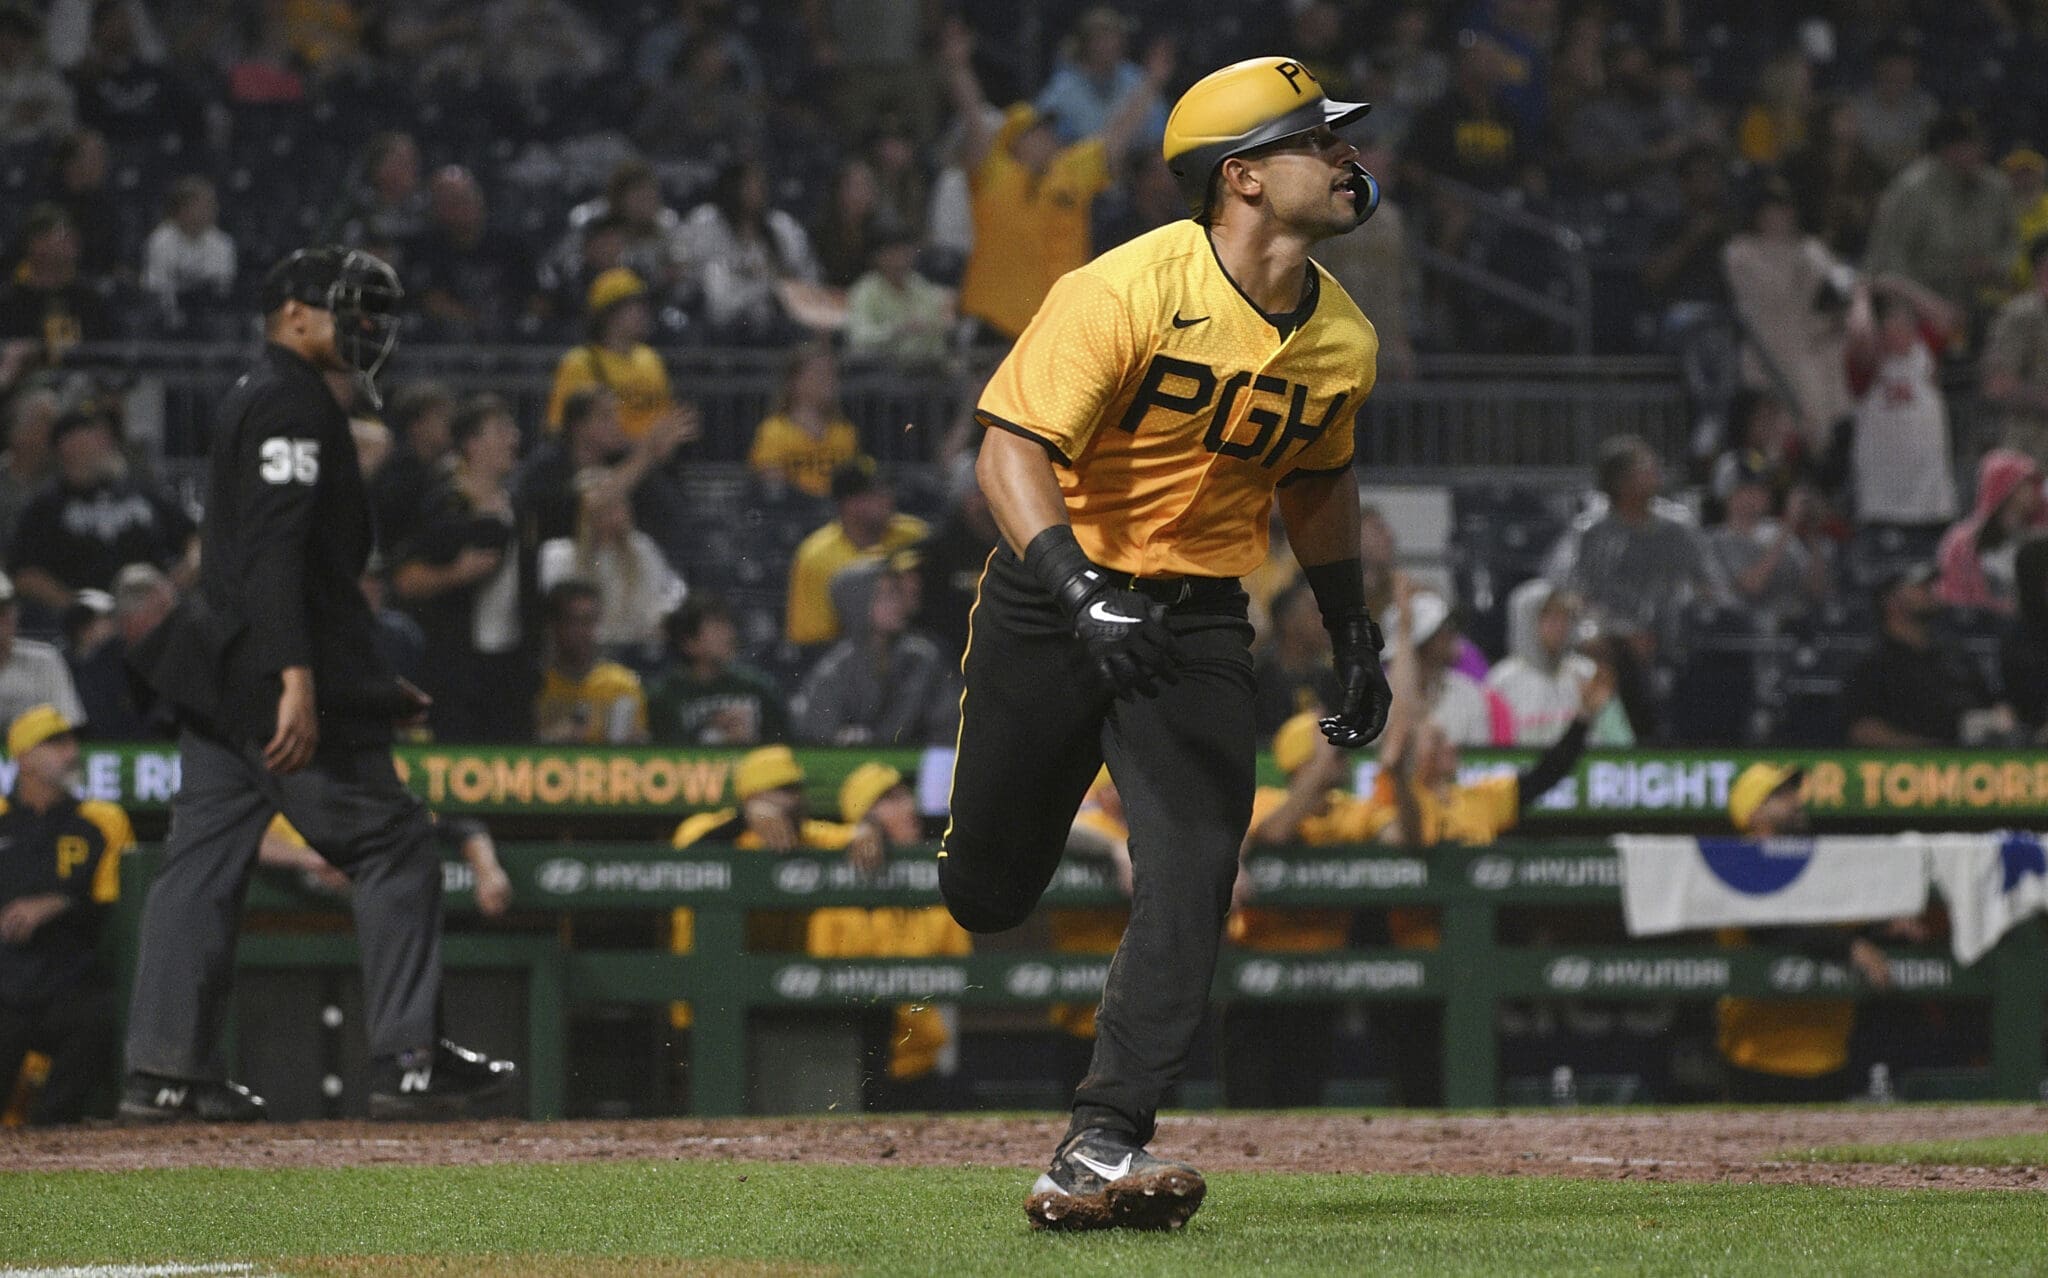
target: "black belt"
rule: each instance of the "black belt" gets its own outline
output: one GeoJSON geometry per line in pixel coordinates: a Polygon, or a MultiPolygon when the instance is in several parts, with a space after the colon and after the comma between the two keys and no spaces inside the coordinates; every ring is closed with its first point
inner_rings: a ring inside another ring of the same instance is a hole
{"type": "Polygon", "coordinates": [[[1121,573],[1110,573],[1110,580],[1116,588],[1133,590],[1168,606],[1192,602],[1221,600],[1233,596],[1241,589],[1238,578],[1181,577],[1147,578],[1121,573]]]}

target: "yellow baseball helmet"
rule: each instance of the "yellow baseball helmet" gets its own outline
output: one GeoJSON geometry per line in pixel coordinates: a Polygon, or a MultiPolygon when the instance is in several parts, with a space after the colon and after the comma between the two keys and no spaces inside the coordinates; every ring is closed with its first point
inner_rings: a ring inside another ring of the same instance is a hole
{"type": "Polygon", "coordinates": [[[1799,784],[1805,776],[1803,768],[1767,763],[1755,763],[1744,769],[1731,786],[1728,809],[1731,822],[1738,832],[1747,833],[1756,811],[1766,800],[1785,787],[1799,784]]]}
{"type": "Polygon", "coordinates": [[[1169,116],[1164,135],[1163,154],[1195,219],[1204,219],[1215,171],[1226,158],[1321,126],[1340,127],[1367,114],[1371,104],[1328,100],[1319,82],[1301,62],[1279,57],[1261,57],[1233,63],[1200,79],[1181,96],[1169,116]]]}

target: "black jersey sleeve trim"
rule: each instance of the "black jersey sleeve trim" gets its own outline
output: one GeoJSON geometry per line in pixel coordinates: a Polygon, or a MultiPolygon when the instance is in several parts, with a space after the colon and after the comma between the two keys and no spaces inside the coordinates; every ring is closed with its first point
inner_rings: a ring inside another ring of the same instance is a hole
{"type": "Polygon", "coordinates": [[[1029,440],[1041,446],[1055,462],[1064,467],[1072,467],[1071,459],[1052,442],[1028,428],[978,408],[974,415],[977,422],[985,428],[996,428],[1029,440]]]}
{"type": "Polygon", "coordinates": [[[1353,459],[1337,466],[1326,468],[1296,468],[1288,472],[1279,482],[1278,486],[1285,487],[1303,478],[1328,477],[1346,473],[1353,469],[1353,459]]]}

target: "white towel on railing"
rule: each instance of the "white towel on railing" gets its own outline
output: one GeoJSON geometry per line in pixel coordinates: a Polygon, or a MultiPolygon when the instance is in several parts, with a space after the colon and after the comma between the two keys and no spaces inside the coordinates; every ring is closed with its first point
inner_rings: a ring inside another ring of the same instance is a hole
{"type": "Polygon", "coordinates": [[[1996,832],[1985,834],[1957,834],[1933,836],[1927,840],[1927,857],[1932,878],[1948,905],[1954,955],[1961,963],[1971,964],[1996,945],[2005,932],[2024,918],[2048,911],[2048,858],[2039,835],[2022,832],[1996,832]]]}
{"type": "Polygon", "coordinates": [[[1629,934],[1638,936],[1726,926],[1763,926],[1857,922],[1917,914],[1924,908],[1928,884],[1924,839],[1920,836],[1844,837],[1757,840],[1655,836],[1618,836],[1613,840],[1620,854],[1624,916],[1629,934]]]}

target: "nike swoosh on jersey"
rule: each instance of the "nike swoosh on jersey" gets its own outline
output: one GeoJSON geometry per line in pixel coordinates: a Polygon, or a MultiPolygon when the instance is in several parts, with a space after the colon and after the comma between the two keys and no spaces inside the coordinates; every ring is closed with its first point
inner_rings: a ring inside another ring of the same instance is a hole
{"type": "Polygon", "coordinates": [[[1108,1181],[1118,1180],[1127,1173],[1133,1160],[1133,1155],[1128,1153],[1117,1164],[1105,1164],[1078,1152],[1071,1154],[1073,1159],[1108,1181]]]}
{"type": "Polygon", "coordinates": [[[1087,615],[1094,620],[1118,624],[1137,624],[1142,618],[1124,615],[1110,610],[1105,601],[1097,600],[1087,611],[1087,615]]]}
{"type": "Polygon", "coordinates": [[[1205,316],[1190,318],[1184,318],[1177,310],[1171,320],[1172,326],[1178,329],[1191,327],[1208,320],[1211,316],[1205,316]]]}

